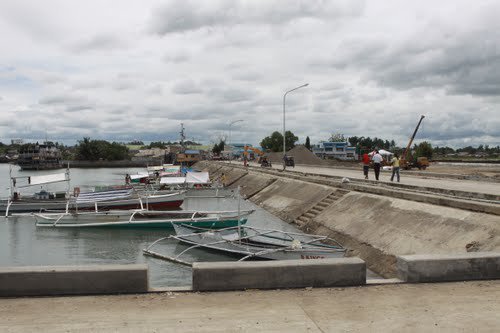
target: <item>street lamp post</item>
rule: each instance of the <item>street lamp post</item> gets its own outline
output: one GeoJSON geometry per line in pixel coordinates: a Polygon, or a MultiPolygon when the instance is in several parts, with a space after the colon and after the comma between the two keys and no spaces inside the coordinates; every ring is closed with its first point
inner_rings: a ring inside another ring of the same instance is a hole
{"type": "Polygon", "coordinates": [[[286,143],[285,132],[286,134],[285,127],[285,109],[286,95],[289,93],[304,87],[306,87],[310,84],[307,83],[287,91],[285,93],[283,97],[283,170],[285,170],[286,166],[286,143]]]}
{"type": "MultiPolygon", "coordinates": [[[[229,138],[228,143],[232,142],[231,141],[231,126],[236,123],[239,122],[245,121],[241,119],[238,120],[232,121],[229,125],[229,138]]],[[[232,147],[231,149],[231,153],[230,157],[229,162],[231,165],[232,157],[232,147]]]]}

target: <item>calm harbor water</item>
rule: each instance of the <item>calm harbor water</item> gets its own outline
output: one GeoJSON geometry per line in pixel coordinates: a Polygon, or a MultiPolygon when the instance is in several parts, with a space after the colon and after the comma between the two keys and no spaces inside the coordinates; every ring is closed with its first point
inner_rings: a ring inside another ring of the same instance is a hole
{"type": "MultiPolygon", "coordinates": [[[[0,266],[76,265],[99,264],[121,264],[146,263],[149,267],[151,287],[184,286],[191,284],[191,268],[184,266],[144,256],[142,250],[158,238],[166,236],[174,231],[167,229],[111,229],[89,228],[68,229],[62,228],[37,228],[33,217],[0,217],[0,266]]],[[[71,188],[78,186],[83,188],[97,186],[123,184],[125,174],[144,170],[140,168],[102,168],[98,169],[71,169],[71,188]]],[[[292,231],[296,229],[248,201],[241,200],[241,209],[257,209],[248,219],[249,225],[292,231]]],[[[181,208],[192,210],[227,210],[238,209],[238,199],[232,198],[187,198],[181,208]]],[[[234,260],[234,258],[212,252],[201,250],[193,250],[184,259],[190,261],[211,261],[234,260]]],[[[179,253],[188,247],[171,240],[159,244],[155,249],[158,252],[172,254],[179,253]]],[[[2,197],[8,196],[9,172],[9,165],[0,163],[0,189],[3,193],[2,197]]],[[[13,166],[13,175],[39,175],[65,171],[62,169],[57,171],[21,172],[17,166],[13,166]]],[[[65,184],[52,185],[49,190],[65,189],[65,184]]],[[[30,191],[40,190],[36,188],[30,191]]]]}

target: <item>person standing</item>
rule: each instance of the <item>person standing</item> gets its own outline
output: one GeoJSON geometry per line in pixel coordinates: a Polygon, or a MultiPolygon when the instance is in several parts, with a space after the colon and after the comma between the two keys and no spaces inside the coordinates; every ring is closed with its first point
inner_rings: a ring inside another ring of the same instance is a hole
{"type": "Polygon", "coordinates": [[[364,153],[362,157],[363,171],[366,180],[367,179],[368,179],[369,168],[370,164],[370,158],[368,154],[366,153],[364,153]]]}
{"type": "Polygon", "coordinates": [[[222,183],[223,187],[226,187],[226,175],[223,173],[222,173],[220,178],[222,183]]]}
{"type": "Polygon", "coordinates": [[[379,180],[379,176],[381,167],[381,164],[383,160],[382,156],[380,155],[378,150],[375,150],[375,152],[372,157],[372,161],[373,161],[375,177],[377,181],[379,180]]]}
{"type": "Polygon", "coordinates": [[[393,181],[395,173],[397,176],[397,182],[400,182],[400,161],[399,156],[396,152],[394,155],[394,156],[391,161],[392,167],[392,172],[391,181],[393,181]]]}

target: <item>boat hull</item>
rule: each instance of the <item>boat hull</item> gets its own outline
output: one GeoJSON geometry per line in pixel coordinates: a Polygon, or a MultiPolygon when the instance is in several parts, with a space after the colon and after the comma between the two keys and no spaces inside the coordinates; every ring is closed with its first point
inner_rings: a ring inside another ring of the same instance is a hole
{"type": "MultiPolygon", "coordinates": [[[[13,201],[8,209],[10,214],[46,211],[57,211],[66,210],[67,204],[70,211],[80,210],[83,211],[91,211],[96,209],[96,205],[99,210],[122,209],[122,210],[133,209],[138,209],[159,210],[178,209],[183,204],[185,193],[178,193],[173,195],[152,197],[143,199],[135,198],[94,202],[85,202],[77,204],[73,202],[68,203],[64,200],[25,200],[13,201]],[[141,201],[142,199],[142,207],[141,208],[141,201]]],[[[0,204],[0,212],[5,213],[8,205],[7,200],[3,200],[0,204]]]]}
{"type": "Polygon", "coordinates": [[[206,232],[194,233],[188,228],[176,225],[174,228],[177,234],[175,238],[185,243],[209,249],[223,252],[244,257],[272,260],[316,259],[333,258],[340,258],[345,256],[345,249],[323,249],[315,246],[299,248],[295,249],[290,247],[270,246],[266,247],[237,241],[227,241],[219,234],[206,232]]]}
{"type": "MultiPolygon", "coordinates": [[[[174,224],[182,223],[182,224],[204,228],[209,228],[214,229],[238,226],[238,219],[227,219],[225,220],[218,220],[194,221],[190,222],[182,221],[165,220],[153,221],[142,220],[138,221],[125,221],[121,220],[112,222],[113,221],[101,222],[89,222],[81,223],[77,221],[75,222],[61,222],[54,225],[54,222],[42,221],[37,221],[36,226],[41,227],[75,228],[151,228],[155,228],[172,229],[174,224]]],[[[247,219],[242,219],[239,223],[244,225],[247,221],[247,219]]]]}

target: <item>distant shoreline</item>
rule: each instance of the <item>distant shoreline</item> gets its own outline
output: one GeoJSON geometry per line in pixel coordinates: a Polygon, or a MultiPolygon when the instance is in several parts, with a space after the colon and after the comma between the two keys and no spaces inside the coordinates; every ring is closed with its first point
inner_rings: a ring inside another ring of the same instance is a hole
{"type": "Polygon", "coordinates": [[[70,161],[63,161],[63,165],[65,166],[69,164],[69,168],[112,168],[135,167],[145,167],[154,165],[158,165],[162,164],[162,159],[157,159],[155,160],[146,160],[134,161],[130,160],[108,161],[78,161],[74,160],[70,161]]]}

